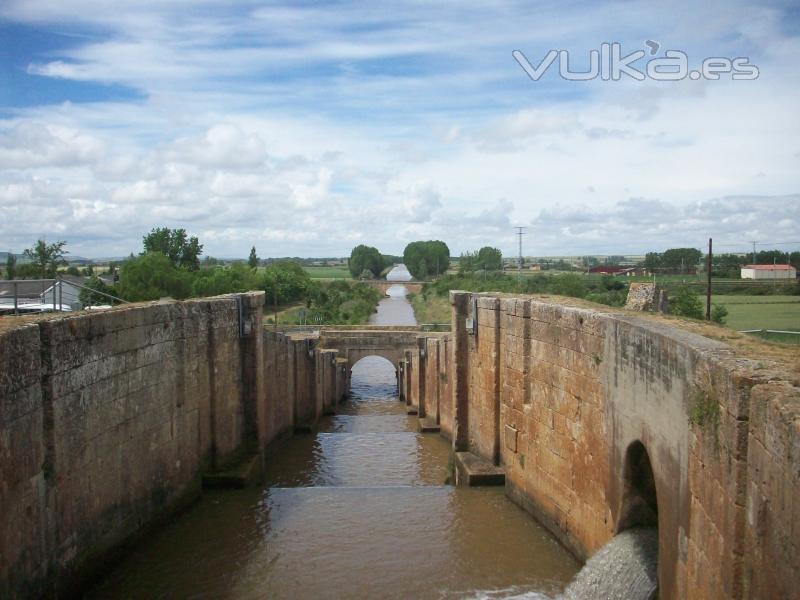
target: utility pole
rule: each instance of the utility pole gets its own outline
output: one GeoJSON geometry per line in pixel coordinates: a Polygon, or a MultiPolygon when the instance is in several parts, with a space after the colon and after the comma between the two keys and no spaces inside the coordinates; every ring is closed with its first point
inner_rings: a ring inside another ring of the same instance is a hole
{"type": "Polygon", "coordinates": [[[709,238],[708,244],[707,265],[707,278],[706,301],[706,320],[711,320],[711,296],[712,274],[712,238],[709,238]]]}
{"type": "Polygon", "coordinates": [[[519,227],[515,227],[519,242],[518,265],[517,281],[519,285],[521,283],[522,275],[523,258],[522,255],[522,237],[524,234],[525,227],[517,226],[519,227]]]}
{"type": "Polygon", "coordinates": [[[753,248],[753,252],[752,255],[753,259],[752,264],[755,265],[756,263],[756,247],[757,241],[752,241],[753,248]]]}

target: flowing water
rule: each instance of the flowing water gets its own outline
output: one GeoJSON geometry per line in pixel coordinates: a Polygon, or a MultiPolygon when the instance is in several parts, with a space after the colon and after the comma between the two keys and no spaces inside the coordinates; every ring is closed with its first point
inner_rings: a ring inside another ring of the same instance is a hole
{"type": "MultiPolygon", "coordinates": [[[[197,504],[141,545],[88,595],[92,598],[288,598],[294,600],[308,598],[552,598],[559,594],[581,565],[528,515],[505,498],[502,488],[455,488],[447,484],[450,445],[438,435],[417,433],[416,417],[407,416],[404,403],[398,401],[394,366],[380,357],[366,357],[353,366],[351,396],[332,417],[324,417],[316,434],[294,436],[270,459],[265,484],[257,489],[205,492],[197,504]]],[[[394,307],[375,316],[379,321],[397,314],[394,307]]]]}

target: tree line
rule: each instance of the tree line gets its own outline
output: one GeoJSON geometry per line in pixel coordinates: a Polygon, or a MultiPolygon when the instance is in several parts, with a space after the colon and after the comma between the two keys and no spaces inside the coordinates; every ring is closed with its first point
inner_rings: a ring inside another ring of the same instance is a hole
{"type": "MultiPolygon", "coordinates": [[[[83,270],[89,277],[79,297],[84,305],[116,303],[110,296],[132,302],[154,300],[166,297],[181,299],[260,290],[265,292],[267,305],[271,308],[301,301],[309,322],[324,323],[362,323],[369,317],[380,299],[380,293],[367,285],[348,281],[322,282],[312,280],[301,264],[288,260],[273,261],[263,268],[257,268],[260,262],[254,246],[247,261],[222,267],[214,259],[201,261],[203,246],[195,236],[191,236],[183,229],[155,228],[143,237],[141,252],[123,261],[115,274],[116,266],[112,265],[112,283],[102,279],[88,269],[83,270]]],[[[39,239],[24,255],[31,261],[20,266],[11,252],[6,259],[6,278],[27,277],[55,278],[59,268],[66,265],[66,240],[49,244],[39,239]]]]}
{"type": "Polygon", "coordinates": [[[416,280],[424,280],[432,276],[437,276],[447,271],[450,263],[450,252],[448,246],[442,241],[436,240],[410,242],[405,248],[402,256],[384,255],[377,248],[364,245],[359,245],[352,249],[348,264],[349,271],[354,278],[371,279],[384,276],[394,264],[402,262],[416,280]]]}

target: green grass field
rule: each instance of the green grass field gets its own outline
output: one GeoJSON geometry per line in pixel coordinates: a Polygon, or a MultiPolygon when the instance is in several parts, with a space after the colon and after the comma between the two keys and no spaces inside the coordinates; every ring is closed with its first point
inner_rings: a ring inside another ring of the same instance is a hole
{"type": "MultiPolygon", "coordinates": [[[[800,296],[780,296],[717,295],[712,298],[712,303],[724,305],[729,312],[726,322],[727,327],[738,330],[765,329],[796,331],[800,331],[800,296]]],[[[800,344],[800,335],[772,333],[765,333],[754,334],[766,340],[794,344],[800,344]]]]}
{"type": "Polygon", "coordinates": [[[351,275],[347,267],[345,266],[305,266],[304,269],[312,279],[350,279],[351,275]]]}

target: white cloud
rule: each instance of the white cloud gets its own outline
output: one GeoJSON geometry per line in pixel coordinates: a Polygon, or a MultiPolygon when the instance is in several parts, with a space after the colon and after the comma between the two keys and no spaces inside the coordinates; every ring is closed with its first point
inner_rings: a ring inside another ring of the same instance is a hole
{"type": "Polygon", "coordinates": [[[15,208],[0,219],[0,245],[21,249],[41,235],[64,235],[75,253],[123,255],[139,248],[141,236],[153,226],[184,226],[201,236],[209,254],[244,256],[254,243],[261,255],[343,255],[360,240],[397,254],[416,237],[445,239],[455,253],[488,244],[515,253],[514,225],[531,225],[526,244],[543,253],[589,252],[611,244],[620,252],[674,243],[697,245],[710,235],[775,241],[800,229],[798,83],[791,74],[800,44],[785,28],[782,8],[724,4],[673,6],[596,4],[573,11],[562,6],[513,2],[500,6],[409,3],[392,11],[349,1],[332,6],[260,6],[183,0],[166,3],[34,0],[13,0],[0,6],[0,19],[70,34],[74,43],[24,58],[29,74],[57,88],[65,81],[129,86],[139,94],[136,100],[15,107],[0,119],[0,201],[15,208]],[[551,48],[568,48],[582,56],[610,34],[633,50],[647,38],[687,51],[693,61],[712,54],[749,53],[763,74],[754,82],[605,83],[531,82],[510,56],[519,47],[533,59],[551,48]]]}

